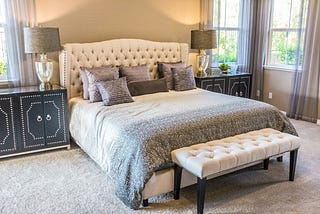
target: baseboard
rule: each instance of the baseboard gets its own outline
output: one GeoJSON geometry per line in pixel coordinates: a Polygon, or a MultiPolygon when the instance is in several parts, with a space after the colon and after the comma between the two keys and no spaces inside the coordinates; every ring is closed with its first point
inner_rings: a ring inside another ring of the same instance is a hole
{"type": "MultiPolygon", "coordinates": [[[[320,119],[318,119],[316,124],[319,125],[320,125],[320,119]]],[[[285,116],[286,114],[286,112],[281,110],[279,111],[284,114],[285,116]]]]}

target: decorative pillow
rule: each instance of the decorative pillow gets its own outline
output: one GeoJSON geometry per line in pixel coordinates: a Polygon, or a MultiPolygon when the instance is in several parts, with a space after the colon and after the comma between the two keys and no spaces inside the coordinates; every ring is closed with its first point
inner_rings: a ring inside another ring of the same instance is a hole
{"type": "Polygon", "coordinates": [[[146,94],[150,94],[160,92],[168,92],[166,80],[167,79],[163,78],[162,79],[143,81],[133,81],[128,83],[128,88],[132,96],[137,96],[146,94]]]}
{"type": "Polygon", "coordinates": [[[109,67],[111,68],[93,70],[91,69],[86,69],[86,74],[88,79],[89,85],[88,90],[89,94],[89,98],[90,102],[97,102],[102,100],[100,93],[96,85],[97,82],[104,81],[119,79],[119,68],[117,67],[109,67]]]}
{"type": "Polygon", "coordinates": [[[195,89],[196,87],[196,85],[194,77],[194,73],[192,69],[192,68],[191,64],[190,66],[183,68],[172,68],[173,75],[174,81],[174,89],[177,91],[181,91],[195,89]]]}
{"type": "Polygon", "coordinates": [[[101,82],[96,83],[102,97],[103,103],[105,106],[109,106],[123,103],[127,103],[132,102],[134,101],[131,96],[129,91],[127,85],[126,77],[125,77],[114,80],[101,82]]]}
{"type": "Polygon", "coordinates": [[[167,82],[167,86],[169,90],[173,90],[174,88],[173,77],[172,70],[170,69],[175,68],[184,68],[185,66],[185,64],[183,63],[178,63],[174,64],[162,64],[162,69],[164,76],[165,77],[167,82]]]}
{"type": "Polygon", "coordinates": [[[87,69],[93,71],[91,72],[96,72],[97,70],[101,70],[108,69],[112,67],[112,65],[106,65],[108,66],[98,67],[92,68],[80,67],[80,74],[83,85],[83,98],[87,100],[89,99],[89,90],[88,92],[89,83],[88,78],[85,71],[87,69]]]}
{"type": "Polygon", "coordinates": [[[128,83],[132,81],[139,81],[150,80],[149,68],[146,64],[145,65],[131,66],[121,66],[120,69],[120,73],[121,77],[126,77],[128,83]]]}
{"type": "Polygon", "coordinates": [[[180,61],[178,62],[157,62],[157,68],[158,76],[159,78],[163,78],[164,77],[164,73],[162,68],[163,64],[168,65],[178,65],[182,64],[184,66],[186,65],[180,61]]]}

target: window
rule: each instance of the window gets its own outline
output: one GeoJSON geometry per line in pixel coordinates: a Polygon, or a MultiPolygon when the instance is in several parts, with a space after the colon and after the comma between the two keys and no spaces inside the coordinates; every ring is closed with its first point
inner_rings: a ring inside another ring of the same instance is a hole
{"type": "Polygon", "coordinates": [[[238,38],[239,30],[240,4],[240,0],[214,0],[214,9],[213,26],[216,31],[217,35],[217,49],[213,51],[212,58],[212,66],[217,67],[219,63],[228,63],[229,65],[236,64],[237,60],[238,38]]]}
{"type": "Polygon", "coordinates": [[[303,44],[305,32],[306,14],[308,0],[273,0],[272,9],[271,20],[268,45],[267,62],[268,66],[282,67],[287,68],[292,68],[296,65],[301,66],[303,57],[303,44]]]}
{"type": "Polygon", "coordinates": [[[0,81],[2,80],[6,80],[7,78],[7,74],[6,70],[7,66],[7,56],[5,40],[5,33],[4,29],[5,23],[4,13],[3,6],[4,1],[0,1],[0,81]]]}

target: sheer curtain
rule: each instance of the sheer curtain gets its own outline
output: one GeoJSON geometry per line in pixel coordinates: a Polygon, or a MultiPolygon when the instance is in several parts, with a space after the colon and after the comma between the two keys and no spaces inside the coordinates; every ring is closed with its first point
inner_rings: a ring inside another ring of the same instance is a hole
{"type": "MultiPolygon", "coordinates": [[[[289,108],[288,116],[297,119],[301,119],[306,120],[312,122],[317,122],[318,114],[319,91],[319,87],[320,63],[320,18],[320,0],[309,0],[309,3],[307,17],[304,46],[304,51],[303,55],[304,57],[302,65],[302,71],[296,70],[294,77],[294,84],[291,97],[290,110],[289,108]]],[[[298,49],[296,56],[297,58],[299,55],[299,51],[298,49]]]]}
{"type": "Polygon", "coordinates": [[[250,53],[251,47],[254,44],[251,44],[252,38],[252,33],[254,29],[254,23],[256,14],[254,8],[254,0],[241,0],[240,3],[239,27],[238,39],[237,52],[237,60],[238,70],[241,72],[249,72],[250,57],[250,53]]]}
{"type": "Polygon", "coordinates": [[[239,65],[239,71],[244,72],[249,72],[253,74],[252,83],[252,89],[251,98],[258,100],[263,100],[264,75],[264,71],[263,66],[265,62],[267,45],[268,31],[270,23],[271,9],[271,5],[272,1],[268,0],[242,0],[241,3],[240,29],[239,33],[237,62],[239,65]]]}
{"type": "MultiPolygon", "coordinates": [[[[268,0],[240,0],[240,6],[239,25],[237,58],[238,70],[242,72],[248,72],[253,74],[252,87],[252,93],[251,97],[258,100],[262,100],[263,96],[263,84],[264,72],[263,67],[265,59],[267,44],[268,30],[270,22],[271,6],[272,1],[268,0]]],[[[213,5],[214,0],[201,0],[201,17],[200,28],[204,29],[213,28],[213,5]]]]}
{"type": "Polygon", "coordinates": [[[28,55],[24,53],[23,31],[23,27],[28,26],[33,26],[36,24],[35,1],[33,0],[6,0],[4,4],[5,18],[6,25],[5,26],[5,37],[7,47],[8,65],[7,73],[8,77],[9,85],[14,87],[21,86],[26,86],[39,84],[37,78],[33,68],[33,56],[28,54],[28,55]]]}
{"type": "Polygon", "coordinates": [[[200,3],[200,30],[214,29],[213,28],[213,20],[214,0],[201,0],[200,3]]]}

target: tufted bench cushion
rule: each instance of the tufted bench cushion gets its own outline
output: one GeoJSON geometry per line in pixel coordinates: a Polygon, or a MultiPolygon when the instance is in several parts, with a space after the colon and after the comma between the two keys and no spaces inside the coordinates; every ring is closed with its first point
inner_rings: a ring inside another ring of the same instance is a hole
{"type": "Polygon", "coordinates": [[[266,170],[269,162],[269,158],[290,151],[290,173],[289,180],[294,181],[294,175],[298,148],[300,147],[300,138],[298,137],[269,128],[258,130],[222,139],[208,142],[178,149],[171,152],[172,160],[175,164],[174,198],[178,200],[180,187],[182,169],[185,169],[191,173],[198,177],[198,213],[203,213],[204,193],[206,178],[210,175],[212,175],[233,169],[263,160],[266,170]]]}
{"type": "Polygon", "coordinates": [[[182,148],[172,151],[172,161],[190,172],[200,178],[206,177],[216,173],[249,163],[264,159],[299,148],[300,144],[300,139],[299,137],[284,133],[278,131],[270,128],[266,128],[258,131],[253,131],[235,136],[200,144],[182,148]]]}

